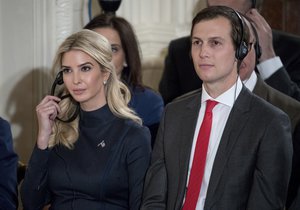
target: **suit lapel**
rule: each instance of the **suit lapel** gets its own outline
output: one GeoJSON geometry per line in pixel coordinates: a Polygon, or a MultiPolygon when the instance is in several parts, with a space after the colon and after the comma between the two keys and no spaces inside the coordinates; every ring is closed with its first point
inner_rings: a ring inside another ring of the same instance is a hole
{"type": "Polygon", "coordinates": [[[181,135],[178,137],[180,142],[179,147],[178,166],[179,178],[177,200],[175,205],[175,209],[180,209],[182,204],[183,199],[185,194],[186,184],[186,180],[188,172],[189,163],[190,157],[190,153],[193,141],[194,133],[201,104],[201,91],[200,93],[196,95],[192,101],[186,105],[186,108],[184,112],[184,116],[182,118],[182,124],[183,124],[182,128],[181,135]]]}
{"type": "Polygon", "coordinates": [[[249,117],[250,104],[251,98],[250,93],[244,86],[232,109],[229,116],[221,138],[220,144],[215,158],[211,175],[208,188],[205,205],[205,209],[209,209],[218,199],[217,195],[219,195],[222,193],[215,193],[220,183],[220,179],[222,175],[227,162],[230,156],[232,150],[240,134],[245,126],[246,122],[249,117]]]}

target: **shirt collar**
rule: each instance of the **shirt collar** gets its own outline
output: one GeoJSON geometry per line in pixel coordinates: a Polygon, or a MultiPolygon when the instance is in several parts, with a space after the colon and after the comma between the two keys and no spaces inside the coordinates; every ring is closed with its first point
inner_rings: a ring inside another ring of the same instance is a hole
{"type": "Polygon", "coordinates": [[[243,81],[243,84],[252,92],[256,84],[257,80],[257,76],[255,72],[256,71],[253,71],[249,78],[243,81]]]}
{"type": "Polygon", "coordinates": [[[216,98],[215,99],[210,96],[205,89],[204,85],[202,85],[202,89],[201,104],[202,104],[208,100],[213,100],[225,105],[232,107],[236,99],[241,91],[243,84],[240,79],[240,77],[239,76],[236,82],[233,86],[223,93],[216,98]]]}

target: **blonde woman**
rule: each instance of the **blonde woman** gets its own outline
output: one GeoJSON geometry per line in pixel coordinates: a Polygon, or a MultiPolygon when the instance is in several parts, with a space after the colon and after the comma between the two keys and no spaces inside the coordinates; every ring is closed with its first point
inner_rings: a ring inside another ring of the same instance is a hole
{"type": "Polygon", "coordinates": [[[142,120],[144,125],[148,127],[151,133],[152,146],[154,144],[158,128],[164,107],[163,100],[159,93],[158,93],[149,87],[145,86],[142,81],[142,63],[139,48],[139,44],[132,26],[127,20],[121,17],[104,13],[106,14],[100,14],[95,17],[83,28],[92,30],[102,35],[107,38],[111,45],[113,55],[112,61],[115,65],[118,78],[125,83],[130,90],[132,97],[129,103],[129,107],[133,109],[142,120]]]}
{"type": "Polygon", "coordinates": [[[130,92],[123,83],[118,80],[112,61],[112,53],[110,44],[104,37],[95,32],[85,29],[70,36],[59,47],[53,66],[53,71],[57,76],[55,83],[59,84],[60,88],[58,96],[47,95],[36,108],[39,128],[37,142],[32,154],[21,190],[22,203],[25,209],[38,209],[50,203],[51,209],[114,209],[118,210],[139,209],[144,178],[150,159],[151,147],[149,130],[142,126],[141,120],[127,105],[130,100],[130,92]]]}

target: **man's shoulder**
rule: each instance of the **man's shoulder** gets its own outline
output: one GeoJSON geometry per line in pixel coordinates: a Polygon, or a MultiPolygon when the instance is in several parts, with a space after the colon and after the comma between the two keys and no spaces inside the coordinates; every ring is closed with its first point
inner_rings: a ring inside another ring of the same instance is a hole
{"type": "Polygon", "coordinates": [[[259,112],[258,117],[260,120],[263,115],[263,118],[268,119],[273,119],[274,117],[279,119],[280,118],[283,116],[287,119],[289,118],[289,115],[283,110],[280,107],[273,104],[269,101],[266,100],[262,98],[257,95],[253,94],[254,99],[255,103],[254,102],[253,108],[257,114],[259,112]]]}
{"type": "Polygon", "coordinates": [[[257,95],[249,90],[245,87],[241,93],[241,97],[239,96],[242,100],[238,100],[242,106],[249,107],[249,110],[257,114],[255,115],[260,118],[263,116],[266,118],[270,119],[270,118],[283,114],[283,115],[287,115],[287,114],[277,107],[269,102],[265,99],[260,96],[257,95]]]}
{"type": "Polygon", "coordinates": [[[261,88],[265,88],[268,93],[266,98],[263,98],[270,103],[283,111],[288,114],[291,119],[296,118],[298,118],[300,121],[300,102],[288,96],[273,88],[267,84],[263,82],[263,84],[261,88]]]}

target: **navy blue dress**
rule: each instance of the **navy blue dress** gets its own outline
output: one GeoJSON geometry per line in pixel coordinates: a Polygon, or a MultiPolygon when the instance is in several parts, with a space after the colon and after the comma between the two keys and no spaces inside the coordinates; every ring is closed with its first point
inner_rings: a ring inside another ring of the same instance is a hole
{"type": "Polygon", "coordinates": [[[152,143],[153,144],[156,137],[157,132],[158,128],[162,115],[164,107],[164,103],[162,98],[160,94],[154,91],[149,88],[141,88],[137,87],[135,88],[131,88],[132,98],[129,104],[129,105],[138,115],[143,121],[143,124],[148,127],[151,133],[151,137],[152,143]]]}
{"type": "Polygon", "coordinates": [[[149,130],[130,120],[121,119],[114,116],[107,105],[95,111],[87,112],[81,110],[79,127],[80,131],[80,135],[72,150],[68,149],[63,146],[56,146],[50,150],[44,150],[34,149],[22,187],[21,193],[24,209],[37,209],[47,203],[51,203],[51,209],[59,209],[64,210],[71,209],[128,210],[138,210],[140,205],[145,174],[149,164],[151,150],[149,130]]]}

